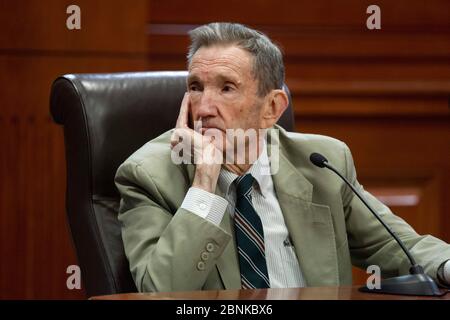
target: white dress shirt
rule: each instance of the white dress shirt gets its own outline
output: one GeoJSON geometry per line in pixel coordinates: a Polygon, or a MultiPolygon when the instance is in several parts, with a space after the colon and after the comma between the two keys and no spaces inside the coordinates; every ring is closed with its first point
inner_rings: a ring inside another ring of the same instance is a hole
{"type": "MultiPolygon", "coordinates": [[[[272,177],[269,168],[269,161],[265,144],[262,153],[248,171],[255,179],[254,187],[252,191],[252,203],[262,222],[264,233],[265,249],[267,266],[271,288],[305,287],[306,284],[301,272],[294,248],[291,242],[281,209],[275,193],[272,177]]],[[[232,216],[234,216],[236,197],[236,187],[234,181],[238,176],[222,167],[218,181],[218,186],[223,193],[226,199],[198,188],[190,187],[181,207],[202,217],[217,225],[219,225],[226,211],[232,216]]]]}

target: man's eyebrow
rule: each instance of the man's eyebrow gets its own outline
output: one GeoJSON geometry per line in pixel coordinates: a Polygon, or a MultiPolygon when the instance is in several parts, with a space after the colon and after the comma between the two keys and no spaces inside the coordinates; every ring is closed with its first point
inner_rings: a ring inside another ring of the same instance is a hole
{"type": "Polygon", "coordinates": [[[237,84],[241,83],[240,82],[236,77],[227,75],[218,75],[218,79],[223,82],[233,82],[237,84]]]}
{"type": "Polygon", "coordinates": [[[188,83],[196,82],[200,82],[199,78],[195,75],[188,75],[187,82],[188,83]]]}
{"type": "MultiPolygon", "coordinates": [[[[237,78],[233,76],[229,75],[218,74],[220,75],[217,75],[216,79],[221,82],[232,82],[238,84],[239,84],[242,82],[237,78]]],[[[192,75],[188,75],[187,79],[187,83],[200,82],[201,82],[200,78],[197,75],[193,74],[192,75]]]]}

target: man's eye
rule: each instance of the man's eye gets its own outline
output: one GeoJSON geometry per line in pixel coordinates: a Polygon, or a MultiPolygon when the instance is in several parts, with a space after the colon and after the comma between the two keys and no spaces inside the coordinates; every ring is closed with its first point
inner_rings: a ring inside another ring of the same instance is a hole
{"type": "Polygon", "coordinates": [[[190,85],[189,88],[190,91],[198,91],[199,89],[198,85],[190,85]]]}
{"type": "Polygon", "coordinates": [[[223,87],[222,91],[227,92],[229,92],[233,90],[234,88],[231,86],[226,85],[226,86],[223,87]]]}

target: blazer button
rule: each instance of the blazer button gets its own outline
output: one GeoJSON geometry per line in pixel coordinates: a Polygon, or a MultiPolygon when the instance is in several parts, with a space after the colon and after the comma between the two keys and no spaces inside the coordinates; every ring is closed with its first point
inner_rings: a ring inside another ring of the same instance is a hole
{"type": "Polygon", "coordinates": [[[207,243],[206,248],[207,251],[209,252],[213,252],[214,250],[214,244],[210,242],[211,243],[207,243]]]}
{"type": "Polygon", "coordinates": [[[205,268],[205,263],[201,261],[199,263],[198,261],[197,268],[198,270],[203,271],[205,268]]]}
{"type": "Polygon", "coordinates": [[[209,253],[207,252],[202,252],[201,254],[201,258],[203,261],[207,261],[209,257],[209,253]]]}

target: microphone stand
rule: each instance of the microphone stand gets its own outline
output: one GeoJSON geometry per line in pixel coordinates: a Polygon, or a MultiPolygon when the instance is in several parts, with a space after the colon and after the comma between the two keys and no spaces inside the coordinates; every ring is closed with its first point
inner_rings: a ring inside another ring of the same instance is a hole
{"type": "Polygon", "coordinates": [[[322,168],[325,167],[338,175],[351,189],[378,220],[395,240],[409,259],[411,266],[408,275],[399,276],[381,280],[380,284],[380,288],[368,288],[367,285],[359,288],[360,292],[405,295],[430,296],[443,296],[446,292],[439,289],[433,278],[426,274],[425,273],[422,266],[417,264],[409,251],[398,237],[393,231],[382,219],[353,185],[336,169],[331,165],[330,165],[325,157],[317,153],[313,153],[310,157],[311,162],[315,165],[322,168]]]}

